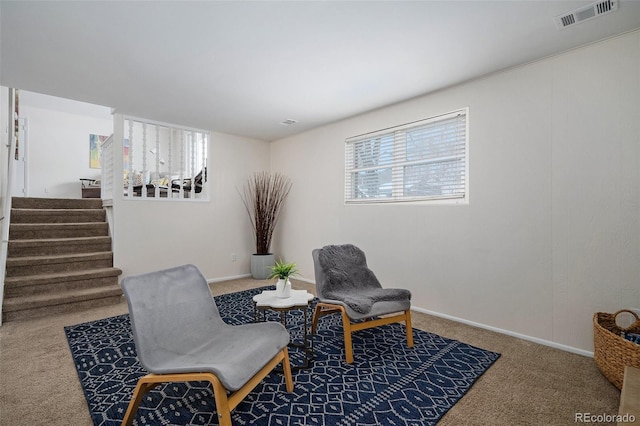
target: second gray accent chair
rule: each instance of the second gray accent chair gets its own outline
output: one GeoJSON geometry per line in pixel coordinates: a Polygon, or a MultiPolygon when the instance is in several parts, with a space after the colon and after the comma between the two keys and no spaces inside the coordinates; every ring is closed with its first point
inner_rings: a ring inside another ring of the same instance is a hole
{"type": "Polygon", "coordinates": [[[364,252],[354,245],[347,244],[343,245],[330,245],[312,251],[314,265],[317,296],[319,300],[316,306],[311,331],[315,333],[319,317],[338,312],[342,317],[344,333],[346,363],[353,363],[352,332],[397,322],[404,322],[406,326],[407,345],[413,348],[413,337],[411,325],[411,293],[405,289],[383,288],[373,272],[368,268],[364,252]]]}

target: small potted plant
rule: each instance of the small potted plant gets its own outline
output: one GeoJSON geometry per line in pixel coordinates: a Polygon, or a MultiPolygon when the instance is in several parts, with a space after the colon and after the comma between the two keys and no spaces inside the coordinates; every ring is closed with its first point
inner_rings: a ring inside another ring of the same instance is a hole
{"type": "Polygon", "coordinates": [[[271,272],[268,278],[270,279],[274,278],[278,278],[276,285],[276,296],[280,298],[285,298],[290,297],[291,289],[291,283],[288,279],[299,272],[295,263],[288,263],[278,260],[271,268],[271,272]]]}

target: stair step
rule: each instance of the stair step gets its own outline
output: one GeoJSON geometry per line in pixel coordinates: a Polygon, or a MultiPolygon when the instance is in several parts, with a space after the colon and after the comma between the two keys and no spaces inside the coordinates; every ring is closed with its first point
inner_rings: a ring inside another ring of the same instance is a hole
{"type": "Polygon", "coordinates": [[[8,256],[12,258],[26,256],[43,256],[55,254],[85,253],[96,252],[102,252],[111,250],[111,237],[107,236],[100,236],[98,237],[57,238],[47,239],[42,239],[10,240],[8,243],[8,256]]]}
{"type": "Polygon", "coordinates": [[[89,309],[94,307],[120,303],[122,300],[122,292],[119,284],[79,290],[78,289],[63,291],[57,293],[53,295],[32,295],[10,298],[5,298],[3,306],[3,321],[10,321],[35,318],[49,316],[57,313],[89,309]]]}
{"type": "Polygon", "coordinates": [[[14,197],[12,199],[12,207],[20,209],[102,209],[102,199],[75,199],[53,198],[14,197]]]}
{"type": "Polygon", "coordinates": [[[33,224],[26,224],[22,223],[16,224],[10,224],[9,239],[25,239],[64,238],[98,236],[108,236],[108,223],[102,222],[100,223],[79,223],[33,224]]]}
{"type": "Polygon", "coordinates": [[[96,222],[105,222],[106,218],[106,213],[104,209],[27,209],[11,208],[11,223],[73,223],[96,222]]]}
{"type": "Polygon", "coordinates": [[[6,298],[3,310],[10,311],[46,306],[50,306],[65,303],[70,303],[87,299],[94,295],[105,296],[122,295],[121,287],[117,284],[105,286],[99,286],[81,289],[61,290],[53,294],[44,294],[26,295],[6,298]]]}
{"type": "Polygon", "coordinates": [[[5,321],[46,316],[56,313],[85,309],[122,302],[122,293],[118,280],[123,271],[113,267],[113,256],[106,214],[100,199],[70,199],[15,197],[12,201],[6,268],[2,317],[5,321]]]}
{"type": "Polygon", "coordinates": [[[82,290],[118,284],[118,277],[123,272],[118,268],[109,267],[96,269],[63,273],[54,273],[26,276],[5,277],[5,302],[12,298],[33,295],[45,296],[54,294],[61,291],[76,290],[82,290]]]}
{"type": "Polygon", "coordinates": [[[66,272],[84,270],[99,268],[108,268],[113,266],[113,256],[112,252],[99,252],[95,253],[78,253],[57,255],[12,257],[8,258],[6,262],[6,277],[25,276],[61,272],[66,272]]]}
{"type": "MultiPolygon", "coordinates": [[[[122,271],[118,268],[101,268],[93,270],[76,271],[64,273],[65,272],[42,274],[30,276],[7,277],[5,280],[5,287],[9,284],[14,285],[15,283],[32,282],[32,285],[47,284],[69,281],[115,276],[121,275],[122,271]]],[[[16,285],[29,285],[31,284],[15,284],[16,285]]]]}

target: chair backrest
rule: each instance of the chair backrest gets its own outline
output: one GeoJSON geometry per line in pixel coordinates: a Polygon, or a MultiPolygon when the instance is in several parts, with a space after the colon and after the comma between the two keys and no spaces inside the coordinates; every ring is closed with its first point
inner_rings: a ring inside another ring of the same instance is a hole
{"type": "Polygon", "coordinates": [[[374,273],[368,267],[366,263],[366,257],[363,251],[351,244],[344,245],[331,245],[318,249],[313,250],[312,254],[314,261],[314,267],[316,282],[316,290],[319,298],[326,298],[326,294],[329,289],[335,290],[339,287],[356,291],[365,288],[382,288],[374,273]]]}
{"type": "Polygon", "coordinates": [[[204,336],[215,336],[216,328],[225,327],[205,278],[195,265],[185,265],[177,267],[125,278],[122,282],[123,290],[128,303],[133,334],[139,359],[144,367],[150,372],[154,372],[154,367],[175,354],[187,353],[202,344],[204,336]]]}
{"type": "Polygon", "coordinates": [[[323,291],[325,285],[326,279],[326,275],[323,269],[320,264],[319,259],[320,249],[315,249],[312,251],[312,255],[314,263],[314,267],[316,288],[317,295],[320,299],[325,298],[323,291]]]}

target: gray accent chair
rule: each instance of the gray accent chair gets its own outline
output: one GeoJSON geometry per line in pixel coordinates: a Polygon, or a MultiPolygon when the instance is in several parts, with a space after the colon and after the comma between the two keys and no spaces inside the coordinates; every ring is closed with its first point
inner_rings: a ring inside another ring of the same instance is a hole
{"type": "Polygon", "coordinates": [[[411,325],[411,293],[406,289],[383,289],[373,272],[367,267],[365,253],[353,244],[325,246],[321,249],[313,249],[312,254],[314,265],[317,296],[319,300],[315,309],[312,325],[312,334],[316,331],[318,320],[321,316],[334,313],[341,313],[343,323],[346,363],[353,363],[352,333],[359,330],[376,327],[396,322],[404,322],[406,327],[407,346],[413,348],[413,337],[411,325]]]}
{"type": "Polygon", "coordinates": [[[281,323],[267,322],[234,326],[226,324],[222,319],[205,278],[194,265],[185,265],[169,269],[125,278],[122,282],[123,291],[128,303],[132,329],[138,357],[143,367],[151,373],[139,379],[123,421],[123,425],[131,425],[144,393],[163,382],[209,381],[212,385],[220,426],[231,426],[231,412],[278,364],[282,363],[287,392],[292,392],[293,385],[287,347],[290,335],[281,323]]]}

